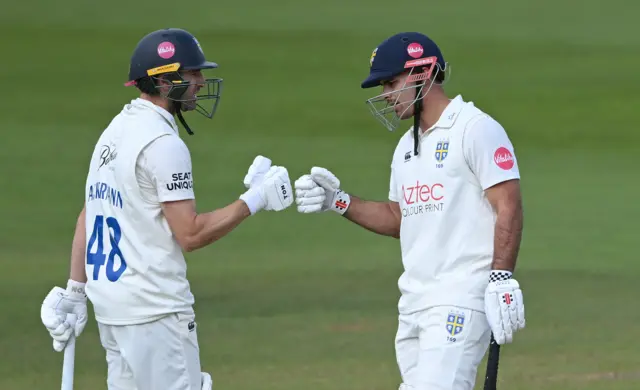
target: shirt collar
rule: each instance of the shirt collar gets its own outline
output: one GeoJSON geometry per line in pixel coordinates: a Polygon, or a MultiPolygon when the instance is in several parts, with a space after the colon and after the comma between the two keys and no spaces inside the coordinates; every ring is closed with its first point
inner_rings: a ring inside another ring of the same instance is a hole
{"type": "Polygon", "coordinates": [[[131,101],[131,105],[135,107],[145,108],[153,110],[165,119],[172,128],[178,133],[179,131],[173,115],[163,108],[155,104],[148,100],[140,98],[136,98],[131,101]]]}
{"type": "Polygon", "coordinates": [[[438,128],[443,129],[450,129],[454,124],[459,115],[460,112],[464,106],[466,104],[461,95],[457,95],[455,98],[451,99],[449,103],[435,124],[422,133],[421,135],[427,134],[438,128]]]}

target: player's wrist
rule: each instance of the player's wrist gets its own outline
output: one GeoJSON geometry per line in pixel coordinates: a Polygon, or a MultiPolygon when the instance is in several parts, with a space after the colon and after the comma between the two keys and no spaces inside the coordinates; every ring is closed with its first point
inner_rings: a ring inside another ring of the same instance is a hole
{"type": "Polygon", "coordinates": [[[329,210],[333,211],[343,216],[347,211],[351,203],[351,198],[349,194],[338,188],[334,194],[332,202],[330,206],[329,205],[329,210]]]}
{"type": "Polygon", "coordinates": [[[86,299],[85,283],[76,281],[72,279],[68,279],[66,290],[68,296],[73,299],[81,300],[86,299]]]}
{"type": "Polygon", "coordinates": [[[252,216],[259,211],[264,207],[264,201],[260,192],[258,188],[251,188],[244,193],[238,198],[243,201],[244,201],[250,212],[252,216]]]}
{"type": "Polygon", "coordinates": [[[495,270],[491,270],[489,277],[489,282],[495,282],[507,280],[511,279],[513,274],[511,271],[505,270],[497,270],[493,269],[495,270]]]}

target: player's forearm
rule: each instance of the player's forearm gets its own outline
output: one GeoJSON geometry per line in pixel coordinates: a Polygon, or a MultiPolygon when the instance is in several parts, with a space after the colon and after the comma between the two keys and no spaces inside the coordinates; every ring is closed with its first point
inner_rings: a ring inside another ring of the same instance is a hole
{"type": "Polygon", "coordinates": [[[523,226],[523,214],[521,202],[519,201],[513,203],[510,207],[506,207],[498,211],[495,225],[494,246],[494,255],[492,269],[514,271],[515,269],[521,241],[523,226]]]}
{"type": "Polygon", "coordinates": [[[378,234],[392,237],[399,238],[400,230],[400,221],[393,212],[389,202],[366,201],[352,195],[350,196],[351,202],[347,211],[344,215],[346,218],[368,230],[378,234]]]}
{"type": "Polygon", "coordinates": [[[245,219],[251,215],[246,203],[241,200],[238,200],[225,207],[207,213],[199,214],[195,217],[193,233],[182,244],[184,250],[188,252],[199,249],[216,241],[228,234],[240,224],[245,219]]]}
{"type": "Polygon", "coordinates": [[[70,279],[82,283],[86,283],[87,279],[85,269],[85,258],[86,244],[85,227],[86,223],[85,218],[86,211],[84,207],[77,220],[75,231],[72,243],[70,266],[70,279]]]}

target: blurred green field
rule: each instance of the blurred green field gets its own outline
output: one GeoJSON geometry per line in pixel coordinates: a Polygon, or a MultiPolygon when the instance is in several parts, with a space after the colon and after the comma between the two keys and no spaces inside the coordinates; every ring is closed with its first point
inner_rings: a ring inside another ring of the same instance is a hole
{"type": "MultiPolygon", "coordinates": [[[[372,49],[384,38],[401,30],[420,30],[435,38],[453,69],[447,90],[452,96],[459,93],[496,117],[508,130],[518,153],[525,203],[525,231],[517,273],[524,290],[528,327],[502,352],[500,390],[640,389],[639,311],[635,308],[639,290],[638,201],[640,157],[638,74],[640,37],[635,26],[640,3],[618,0],[512,2],[507,0],[440,2],[330,1],[194,1],[182,4],[165,1],[49,2],[41,0],[6,4],[0,14],[2,36],[0,126],[5,131],[0,160],[4,170],[0,240],[2,315],[0,319],[0,390],[59,389],[62,355],[54,352],[39,317],[40,302],[53,285],[66,283],[70,247],[76,216],[82,206],[87,163],[95,140],[109,121],[136,93],[125,86],[129,56],[137,41],[149,31],[168,26],[185,28],[196,34],[207,56],[221,65],[217,74],[225,79],[222,102],[212,122],[191,113],[187,118],[197,134],[186,140],[192,152],[198,209],[206,211],[233,201],[243,191],[242,177],[257,152],[288,168],[293,181],[315,164],[327,167],[340,176],[345,190],[370,199],[387,199],[389,161],[401,132],[389,133],[370,116],[363,101],[376,92],[360,90],[372,49]]],[[[401,271],[398,241],[373,235],[333,215],[298,215],[293,207],[279,214],[259,213],[221,242],[188,256],[204,369],[214,374],[215,389],[250,390],[392,390],[399,384],[393,346],[396,327],[397,280],[401,271]]],[[[106,364],[93,318],[77,344],[76,389],[106,389],[106,364]]]]}

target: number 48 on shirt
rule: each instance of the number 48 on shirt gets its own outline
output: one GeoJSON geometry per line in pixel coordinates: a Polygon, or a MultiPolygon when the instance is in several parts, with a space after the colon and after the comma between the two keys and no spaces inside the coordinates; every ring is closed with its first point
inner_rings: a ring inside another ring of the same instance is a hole
{"type": "Polygon", "coordinates": [[[121,229],[117,220],[113,217],[107,217],[106,219],[101,215],[97,215],[94,220],[93,229],[87,245],[86,256],[87,264],[93,265],[93,280],[98,280],[102,266],[105,266],[105,273],[108,280],[114,282],[118,280],[127,267],[125,259],[119,247],[121,235],[121,229]],[[104,237],[104,227],[106,221],[106,232],[110,242],[110,251],[105,254],[104,237]],[[115,269],[116,256],[119,260],[119,267],[115,269]]]}

